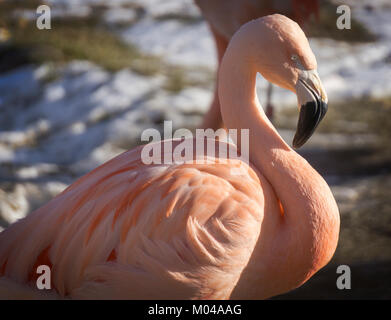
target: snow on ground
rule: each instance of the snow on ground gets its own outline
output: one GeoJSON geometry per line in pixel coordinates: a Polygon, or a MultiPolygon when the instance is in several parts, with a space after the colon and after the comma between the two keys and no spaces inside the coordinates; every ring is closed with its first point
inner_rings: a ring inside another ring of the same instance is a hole
{"type": "MultiPolygon", "coordinates": [[[[66,15],[83,16],[88,14],[90,6],[104,6],[109,8],[103,18],[110,23],[121,23],[128,22],[130,26],[118,32],[123,40],[137,46],[144,52],[158,56],[172,64],[196,67],[204,67],[214,71],[217,64],[214,43],[208,26],[202,19],[200,11],[194,4],[192,0],[171,0],[167,1],[151,0],[117,0],[108,2],[101,0],[51,0],[47,3],[53,6],[55,15],[61,14],[66,15]],[[136,15],[136,9],[142,8],[142,14],[136,15]],[[131,7],[121,8],[126,5],[131,7]]],[[[379,36],[379,40],[375,43],[353,45],[328,39],[310,39],[311,46],[317,58],[319,67],[319,73],[329,96],[330,101],[336,101],[348,98],[358,98],[364,96],[380,97],[390,95],[391,91],[390,77],[391,73],[391,5],[386,1],[362,1],[346,1],[352,8],[355,17],[365,24],[373,33],[379,36]],[[368,10],[371,5],[374,9],[368,10]]],[[[279,88],[275,88],[276,94],[273,95],[275,106],[281,107],[295,103],[295,97],[279,88]]],[[[262,103],[264,101],[262,93],[266,87],[266,81],[259,76],[258,85],[262,103]]]]}
{"type": "Polygon", "coordinates": [[[179,21],[173,20],[161,21],[157,21],[152,18],[146,18],[135,25],[124,31],[122,35],[124,40],[137,45],[145,52],[164,57],[168,62],[186,65],[199,66],[199,65],[215,69],[216,63],[214,43],[211,37],[209,28],[205,22],[201,22],[185,25],[179,21]]]}
{"type": "MultiPolygon", "coordinates": [[[[87,61],[75,61],[63,66],[47,64],[39,66],[26,66],[0,75],[0,226],[4,227],[44,203],[71,183],[79,176],[140,142],[140,135],[145,128],[160,127],[163,119],[173,119],[174,128],[193,128],[199,125],[212,97],[213,86],[189,86],[176,93],[164,89],[165,80],[164,75],[142,76],[126,69],[112,74],[87,61]]],[[[172,0],[168,1],[150,0],[118,0],[109,2],[101,0],[49,0],[49,4],[54,7],[56,15],[88,15],[91,4],[108,7],[103,19],[110,23],[123,23],[128,19],[134,22],[118,33],[124,40],[136,45],[144,52],[158,55],[168,63],[186,67],[197,77],[197,70],[201,67],[214,72],[216,67],[215,48],[208,26],[200,17],[200,13],[191,0],[172,0]],[[142,7],[141,16],[133,10],[142,7]],[[175,14],[177,18],[168,17],[175,14]]],[[[311,39],[311,45],[317,57],[320,75],[331,101],[362,96],[382,97],[391,95],[391,38],[391,8],[367,12],[361,6],[354,10],[357,17],[381,38],[376,43],[355,45],[323,39],[311,39]]],[[[296,104],[296,96],[276,87],[272,102],[278,107],[296,104]]],[[[259,76],[258,89],[263,104],[266,82],[259,76]]]]}
{"type": "Polygon", "coordinates": [[[0,225],[6,226],[50,199],[81,175],[126,150],[140,143],[142,130],[159,125],[163,119],[172,119],[176,128],[193,126],[201,121],[201,117],[209,102],[211,94],[207,89],[188,87],[179,94],[173,94],[162,89],[163,76],[147,77],[136,74],[129,70],[122,70],[112,74],[86,61],[76,61],[55,70],[57,79],[46,83],[45,78],[53,70],[49,65],[24,67],[0,76],[0,225]]]}
{"type": "MultiPolygon", "coordinates": [[[[4,98],[0,110],[5,115],[1,120],[3,129],[0,133],[0,143],[5,150],[9,148],[9,152],[3,152],[0,157],[0,161],[18,164],[47,162],[65,165],[86,161],[101,147],[108,143],[114,146],[130,146],[139,142],[139,137],[142,130],[151,126],[151,121],[159,122],[163,118],[172,118],[178,113],[204,113],[211,94],[199,88],[190,88],[183,90],[180,95],[173,95],[160,89],[163,77],[147,77],[138,75],[129,70],[124,70],[111,74],[88,62],[74,61],[61,70],[56,71],[61,73],[57,80],[40,86],[41,92],[35,101],[29,101],[27,108],[25,102],[28,101],[34,87],[29,81],[37,85],[43,66],[36,68],[28,67],[3,75],[0,85],[0,92],[4,98]],[[2,88],[1,83],[8,82],[11,86],[15,78],[26,79],[26,86],[18,92],[18,96],[7,95],[6,87],[2,88]]],[[[190,125],[185,121],[178,119],[177,126],[190,125]]],[[[87,168],[98,165],[103,159],[94,164],[93,158],[87,168]]],[[[114,155],[110,153],[104,158],[110,158],[114,155]]]]}
{"type": "MultiPolygon", "coordinates": [[[[391,63],[386,60],[391,58],[391,7],[386,7],[386,10],[375,10],[369,11],[363,8],[367,1],[360,4],[351,4],[355,16],[366,25],[372,32],[380,37],[379,41],[374,44],[366,44],[352,45],[327,39],[310,39],[310,44],[318,60],[319,72],[330,99],[335,101],[347,98],[356,98],[364,96],[378,97],[391,95],[391,63]]],[[[210,32],[207,25],[204,21],[198,21],[188,24],[184,24],[176,20],[166,20],[162,21],[154,19],[154,15],[148,12],[145,17],[122,33],[123,39],[131,43],[137,44],[143,51],[164,57],[170,62],[181,64],[206,67],[215,69],[216,63],[215,50],[210,32]]],[[[277,107],[295,103],[295,97],[279,88],[275,88],[274,102],[277,107]]],[[[259,76],[258,82],[259,92],[265,92],[261,89],[266,88],[266,81],[259,76]]],[[[180,7],[173,10],[178,14],[187,14],[180,7]]]]}

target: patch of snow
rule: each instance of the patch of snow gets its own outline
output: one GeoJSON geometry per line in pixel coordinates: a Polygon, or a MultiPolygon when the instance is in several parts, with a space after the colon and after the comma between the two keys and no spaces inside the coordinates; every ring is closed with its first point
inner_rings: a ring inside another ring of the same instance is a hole
{"type": "Polygon", "coordinates": [[[5,104],[13,101],[25,99],[35,96],[41,85],[37,81],[40,76],[41,76],[42,70],[38,68],[31,66],[27,66],[2,74],[0,77],[0,112],[5,104]]]}
{"type": "Polygon", "coordinates": [[[29,182],[25,183],[17,183],[11,192],[6,192],[0,187],[0,216],[6,223],[11,224],[24,217],[32,210],[36,209],[43,203],[48,201],[56,195],[64,190],[66,186],[64,183],[56,181],[47,181],[49,182],[37,183],[33,183],[29,182]]]}
{"type": "Polygon", "coordinates": [[[175,20],[157,21],[151,18],[146,18],[121,33],[124,40],[136,45],[145,52],[159,56],[165,59],[166,61],[174,64],[192,66],[203,66],[214,69],[217,63],[215,49],[213,40],[210,34],[210,30],[205,22],[200,22],[189,24],[184,24],[179,21],[175,20]]]}
{"type": "Polygon", "coordinates": [[[130,3],[138,5],[142,7],[146,10],[148,16],[154,17],[163,15],[168,14],[175,14],[193,16],[200,16],[200,12],[198,8],[194,3],[193,0],[167,0],[163,1],[159,0],[134,0],[130,1],[130,3]]]}
{"type": "Polygon", "coordinates": [[[41,177],[39,176],[55,173],[58,169],[58,167],[52,164],[45,163],[41,163],[33,166],[23,167],[19,168],[21,169],[16,170],[16,177],[22,179],[35,179],[41,177]]]}
{"type": "Polygon", "coordinates": [[[104,13],[104,19],[107,23],[112,24],[124,23],[128,24],[133,22],[136,18],[137,17],[136,13],[133,9],[115,8],[111,8],[104,13]]]}
{"type": "MultiPolygon", "coordinates": [[[[72,63],[58,71],[61,76],[57,80],[45,85],[36,84],[42,93],[35,102],[17,116],[11,129],[0,131],[0,141],[2,148],[8,151],[0,157],[0,162],[10,162],[22,164],[50,163],[65,165],[69,165],[87,158],[108,141],[108,128],[112,128],[111,123],[128,112],[133,112],[142,107],[144,101],[163,81],[163,77],[147,77],[138,75],[128,70],[122,70],[114,74],[109,73],[92,64],[78,61],[72,63]],[[37,143],[39,147],[29,147],[37,143]],[[14,148],[11,152],[6,146],[14,148]]],[[[90,166],[101,164],[94,156],[90,166]]],[[[13,104],[8,104],[3,107],[9,109],[19,108],[13,104]]],[[[126,125],[136,128],[135,124],[130,121],[126,125]]],[[[27,74],[35,74],[29,68],[27,74]]],[[[113,128],[110,133],[113,138],[113,128]]],[[[7,74],[6,78],[13,78],[7,74]]],[[[117,151],[107,157],[113,156],[117,151]]]]}

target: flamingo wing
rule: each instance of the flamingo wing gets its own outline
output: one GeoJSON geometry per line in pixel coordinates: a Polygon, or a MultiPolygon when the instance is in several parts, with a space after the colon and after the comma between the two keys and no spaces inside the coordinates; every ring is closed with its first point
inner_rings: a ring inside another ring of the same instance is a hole
{"type": "MultiPolygon", "coordinates": [[[[52,273],[52,297],[122,299],[185,298],[227,298],[234,287],[253,250],[258,237],[263,216],[263,194],[258,175],[241,160],[229,160],[225,163],[216,163],[217,159],[212,159],[212,164],[195,164],[145,165],[141,160],[140,147],[122,154],[92,171],[78,180],[46,205],[11,226],[0,234],[0,288],[0,294],[10,298],[10,293],[21,294],[20,286],[24,288],[24,297],[30,297],[35,290],[36,267],[41,264],[50,265],[52,273]],[[231,174],[232,167],[238,169],[240,174],[231,174]]],[[[42,292],[36,292],[38,297],[42,297],[42,292]]]]}

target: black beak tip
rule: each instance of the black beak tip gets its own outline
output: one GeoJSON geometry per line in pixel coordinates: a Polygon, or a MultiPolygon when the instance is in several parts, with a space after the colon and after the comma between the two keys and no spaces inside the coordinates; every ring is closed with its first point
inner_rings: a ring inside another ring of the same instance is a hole
{"type": "Polygon", "coordinates": [[[304,145],[312,135],[320,122],[323,118],[327,111],[328,107],[326,103],[317,98],[317,101],[312,101],[307,103],[301,107],[300,112],[296,133],[294,137],[292,145],[296,149],[297,149],[304,145]]]}
{"type": "Polygon", "coordinates": [[[306,139],[304,140],[303,138],[297,135],[297,133],[296,133],[293,140],[292,145],[294,149],[298,149],[304,145],[304,143],[308,140],[306,139]]]}

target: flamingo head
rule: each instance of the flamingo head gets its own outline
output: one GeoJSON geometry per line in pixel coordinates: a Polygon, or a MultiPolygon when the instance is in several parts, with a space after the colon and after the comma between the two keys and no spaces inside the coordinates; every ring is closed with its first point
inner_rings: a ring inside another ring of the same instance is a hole
{"type": "Polygon", "coordinates": [[[250,24],[255,25],[256,35],[256,39],[252,37],[251,42],[256,48],[257,53],[252,61],[256,66],[259,73],[270,82],[296,93],[300,112],[297,127],[293,142],[293,148],[300,148],[311,136],[320,122],[327,112],[327,96],[317,72],[317,62],[304,33],[298,24],[292,20],[280,14],[273,14],[250,22],[250,24]]]}

